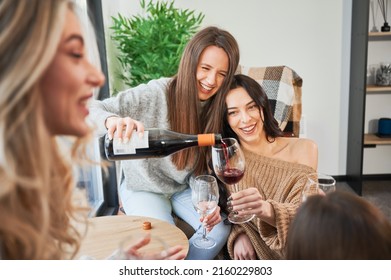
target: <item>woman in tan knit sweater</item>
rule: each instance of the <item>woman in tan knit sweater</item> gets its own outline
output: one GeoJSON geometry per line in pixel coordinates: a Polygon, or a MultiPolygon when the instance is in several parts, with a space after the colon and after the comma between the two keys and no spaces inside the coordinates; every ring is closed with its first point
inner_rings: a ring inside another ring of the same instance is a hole
{"type": "Polygon", "coordinates": [[[220,120],[215,121],[214,125],[222,127],[224,137],[233,137],[239,140],[246,159],[246,168],[245,175],[239,184],[240,192],[232,193],[228,200],[227,211],[235,211],[239,214],[256,214],[255,218],[248,223],[233,225],[227,244],[229,254],[232,259],[278,259],[283,258],[289,226],[300,203],[301,190],[306,181],[308,174],[317,171],[318,151],[317,146],[312,140],[284,137],[273,116],[269,105],[267,96],[261,86],[253,79],[244,75],[236,75],[229,91],[226,95],[220,120]]]}

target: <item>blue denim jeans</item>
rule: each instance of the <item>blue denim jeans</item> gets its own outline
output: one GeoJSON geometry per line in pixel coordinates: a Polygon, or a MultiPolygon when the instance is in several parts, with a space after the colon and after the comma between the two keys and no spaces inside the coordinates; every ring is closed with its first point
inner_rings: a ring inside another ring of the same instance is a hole
{"type": "Polygon", "coordinates": [[[173,212],[195,229],[195,234],[189,239],[189,251],[186,259],[191,260],[207,260],[214,259],[226,243],[231,227],[230,225],[224,225],[223,220],[227,217],[222,213],[222,221],[217,225],[213,227],[212,231],[207,234],[209,236],[216,240],[216,246],[210,249],[203,249],[197,248],[193,245],[192,240],[202,233],[202,225],[200,221],[200,216],[195,210],[191,200],[191,191],[190,186],[183,191],[174,194],[170,199],[163,195],[144,191],[134,191],[127,189],[124,183],[119,187],[119,193],[125,213],[128,215],[133,215],[150,217],[166,221],[174,225],[174,221],[171,213],[173,212]]]}
{"type": "Polygon", "coordinates": [[[223,221],[226,217],[226,215],[222,213],[222,221],[218,224],[213,227],[212,231],[208,233],[208,236],[214,239],[217,244],[213,248],[209,249],[201,249],[194,246],[192,240],[198,236],[202,234],[203,229],[200,220],[200,216],[195,210],[191,200],[191,190],[189,186],[188,188],[183,191],[174,194],[171,198],[171,200],[173,211],[176,215],[185,221],[195,229],[195,234],[190,238],[189,242],[189,252],[186,259],[191,260],[209,260],[214,259],[221,250],[226,243],[229,234],[231,229],[231,225],[225,225],[223,221]]]}
{"type": "Polygon", "coordinates": [[[127,215],[132,215],[149,217],[165,221],[171,224],[175,224],[172,215],[172,208],[171,204],[170,199],[163,195],[151,192],[143,191],[135,191],[127,189],[124,182],[120,185],[119,194],[122,204],[123,209],[127,215]]]}

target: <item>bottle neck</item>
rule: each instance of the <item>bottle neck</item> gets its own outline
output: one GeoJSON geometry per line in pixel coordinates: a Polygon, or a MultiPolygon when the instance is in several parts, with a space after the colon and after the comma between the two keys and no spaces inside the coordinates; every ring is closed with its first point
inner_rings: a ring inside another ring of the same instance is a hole
{"type": "Polygon", "coordinates": [[[220,134],[216,134],[210,133],[212,134],[198,134],[198,146],[210,146],[214,145],[218,143],[221,143],[221,136],[220,134]]]}

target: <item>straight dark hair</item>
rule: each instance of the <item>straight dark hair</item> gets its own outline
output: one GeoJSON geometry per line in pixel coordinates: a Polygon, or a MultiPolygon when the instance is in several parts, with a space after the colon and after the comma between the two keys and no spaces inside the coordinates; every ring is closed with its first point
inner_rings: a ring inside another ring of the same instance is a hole
{"type": "MultiPolygon", "coordinates": [[[[279,127],[278,123],[274,117],[267,95],[260,84],[257,81],[250,77],[242,74],[235,75],[231,84],[230,89],[231,90],[238,88],[242,88],[246,90],[246,91],[259,108],[260,112],[263,111],[263,116],[264,128],[267,142],[274,142],[275,138],[283,136],[283,133],[279,127]]],[[[224,101],[223,112],[224,115],[222,125],[222,133],[223,137],[231,137],[236,138],[240,143],[240,141],[236,134],[231,128],[228,122],[228,112],[227,107],[224,101]]],[[[225,100],[227,95],[229,92],[225,93],[225,100]]]]}
{"type": "MultiPolygon", "coordinates": [[[[229,88],[231,90],[242,87],[244,88],[249,95],[263,113],[264,128],[267,142],[273,142],[278,137],[283,136],[283,133],[279,127],[278,123],[274,117],[267,95],[260,84],[257,81],[250,77],[242,74],[235,74],[229,88]]],[[[213,131],[220,131],[223,137],[229,137],[237,139],[240,144],[240,141],[237,135],[231,128],[228,122],[228,111],[226,103],[226,99],[229,92],[228,90],[224,94],[217,96],[214,101],[212,109],[211,108],[212,115],[209,119],[208,128],[213,131]]],[[[219,204],[223,211],[227,212],[226,205],[226,201],[228,193],[224,185],[219,181],[220,197],[219,204]]],[[[210,152],[205,156],[214,175],[212,167],[210,152]]]]}

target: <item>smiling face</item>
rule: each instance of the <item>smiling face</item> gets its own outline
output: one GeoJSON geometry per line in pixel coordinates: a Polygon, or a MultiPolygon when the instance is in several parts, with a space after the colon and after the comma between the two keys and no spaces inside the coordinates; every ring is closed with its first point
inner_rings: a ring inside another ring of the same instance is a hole
{"type": "Polygon", "coordinates": [[[45,121],[49,132],[53,135],[72,135],[81,137],[86,135],[91,130],[85,120],[89,113],[87,104],[93,95],[93,88],[102,86],[104,82],[104,76],[102,72],[96,68],[88,61],[85,49],[84,40],[79,22],[75,14],[70,10],[68,10],[64,27],[60,42],[57,51],[53,60],[44,74],[41,83],[45,121]]]}
{"type": "Polygon", "coordinates": [[[198,95],[200,100],[206,100],[213,96],[218,90],[222,84],[227,74],[229,65],[229,59],[226,53],[223,49],[216,46],[209,46],[205,48],[200,57],[197,67],[197,71],[196,75],[197,81],[198,95]]]}
{"type": "Polygon", "coordinates": [[[236,133],[239,139],[242,144],[253,144],[258,142],[265,138],[264,134],[263,125],[263,114],[259,107],[256,103],[249,95],[243,87],[239,87],[234,89],[230,90],[226,98],[227,113],[227,117],[228,123],[233,131],[236,133]]]}

